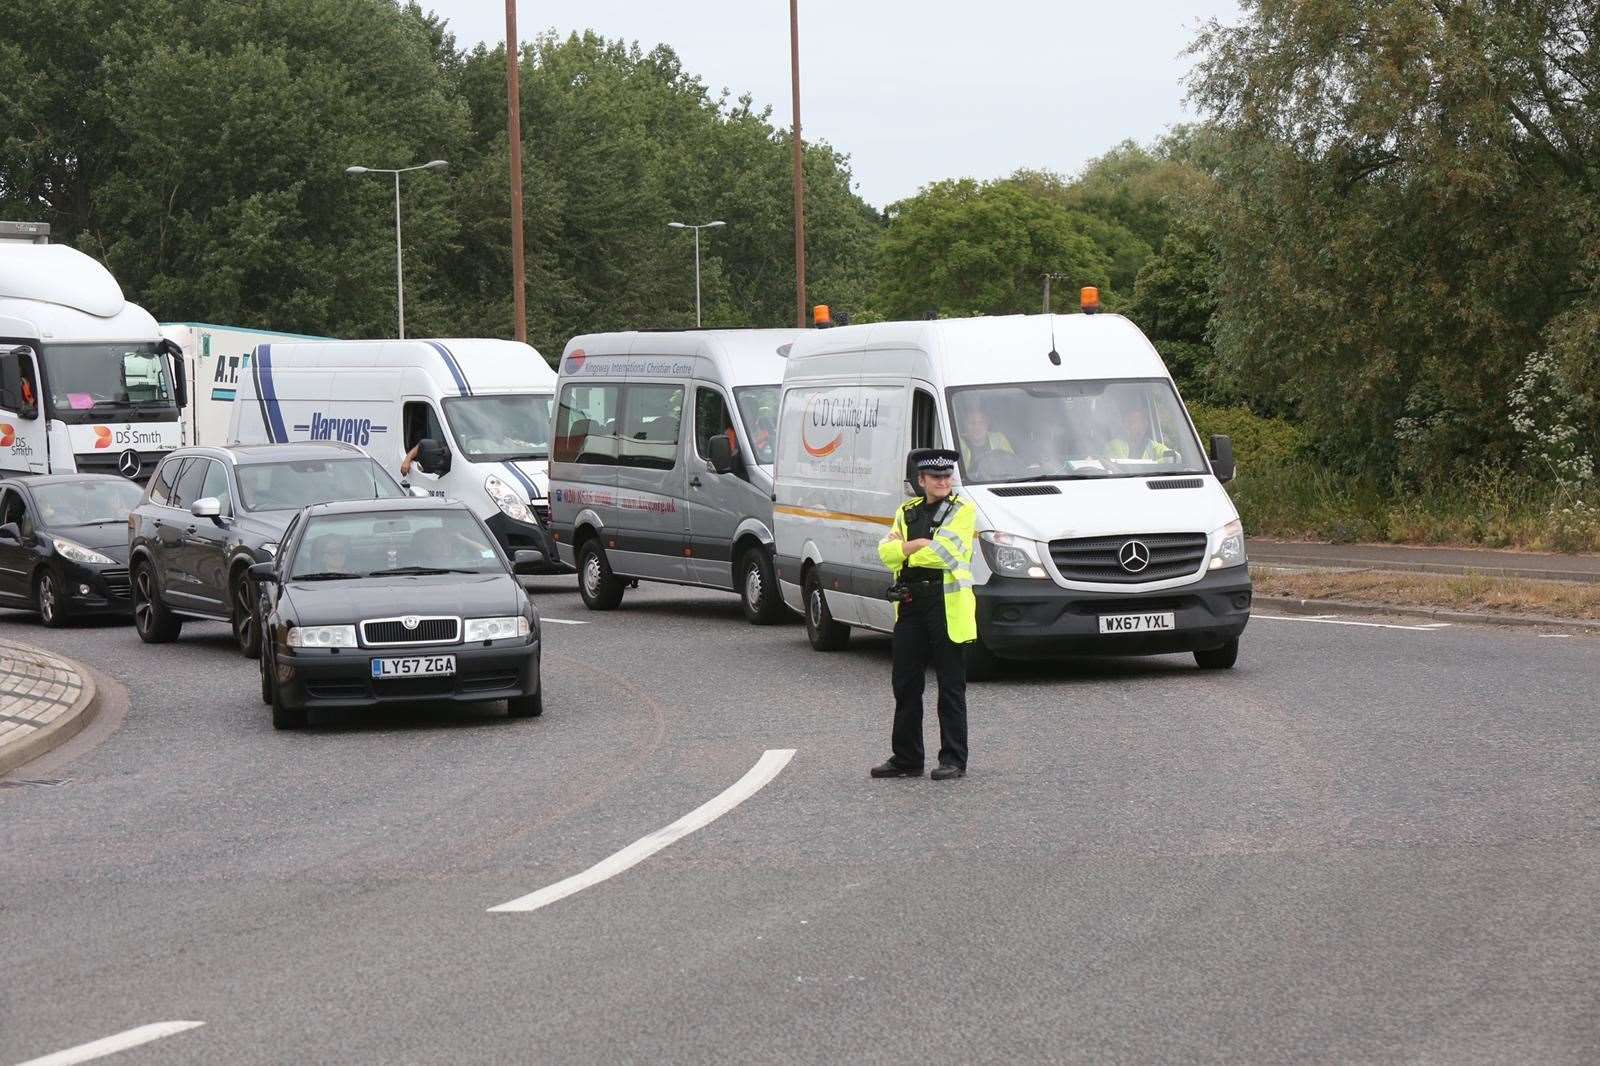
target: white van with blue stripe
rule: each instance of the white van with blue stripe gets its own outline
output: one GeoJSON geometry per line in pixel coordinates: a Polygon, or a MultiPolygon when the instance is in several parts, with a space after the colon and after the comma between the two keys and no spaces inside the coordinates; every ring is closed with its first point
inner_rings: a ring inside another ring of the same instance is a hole
{"type": "Polygon", "coordinates": [[[548,470],[551,408],[557,375],[535,349],[523,343],[489,339],[282,342],[258,345],[238,381],[229,440],[238,443],[267,443],[309,440],[340,440],[363,448],[398,477],[402,459],[423,441],[426,455],[412,465],[407,481],[415,488],[467,503],[484,519],[507,552],[537,548],[560,570],[554,543],[549,539],[548,470]]]}

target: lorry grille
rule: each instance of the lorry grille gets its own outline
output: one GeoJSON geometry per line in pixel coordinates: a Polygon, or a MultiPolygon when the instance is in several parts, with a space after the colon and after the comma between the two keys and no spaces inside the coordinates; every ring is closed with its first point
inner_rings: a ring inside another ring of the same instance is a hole
{"type": "Polygon", "coordinates": [[[1157,533],[1056,540],[1049,543],[1052,559],[1064,579],[1073,581],[1118,584],[1141,584],[1191,575],[1200,569],[1206,555],[1207,537],[1204,533],[1157,533]],[[1121,561],[1124,550],[1132,541],[1143,545],[1148,561],[1144,568],[1133,571],[1125,567],[1121,561]]]}
{"type": "Polygon", "coordinates": [[[460,628],[460,618],[445,616],[417,618],[415,628],[406,628],[401,618],[393,618],[366,620],[361,623],[362,639],[366,646],[388,646],[453,643],[458,640],[460,628]]]}
{"type": "MultiPolygon", "coordinates": [[[[118,461],[121,454],[121,450],[109,450],[104,452],[74,454],[74,461],[78,472],[122,476],[118,466],[118,461]]],[[[139,451],[140,469],[137,475],[131,479],[141,484],[146,482],[160,460],[168,453],[164,451],[139,451]]]]}

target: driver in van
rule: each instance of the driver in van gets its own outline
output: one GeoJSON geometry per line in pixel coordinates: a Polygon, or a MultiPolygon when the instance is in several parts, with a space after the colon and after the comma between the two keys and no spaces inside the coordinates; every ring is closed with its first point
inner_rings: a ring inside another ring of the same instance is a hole
{"type": "Polygon", "coordinates": [[[990,428],[989,414],[981,397],[969,396],[959,418],[960,440],[960,462],[969,477],[994,476],[997,465],[1014,460],[1015,450],[1006,435],[990,428]]]}
{"type": "Polygon", "coordinates": [[[1161,459],[1173,450],[1155,439],[1151,433],[1148,414],[1143,405],[1136,402],[1123,412],[1122,425],[1119,433],[1107,443],[1107,455],[1114,460],[1136,459],[1149,461],[1161,459]]]}

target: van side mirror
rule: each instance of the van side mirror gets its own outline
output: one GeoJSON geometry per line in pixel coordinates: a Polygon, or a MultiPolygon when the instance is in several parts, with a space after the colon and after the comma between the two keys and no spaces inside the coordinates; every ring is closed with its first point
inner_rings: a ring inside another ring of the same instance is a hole
{"type": "Polygon", "coordinates": [[[247,572],[250,578],[258,583],[276,584],[280,581],[275,562],[259,562],[249,566],[247,572]]]}
{"type": "Polygon", "coordinates": [[[1236,471],[1230,436],[1224,435],[1212,435],[1210,442],[1210,458],[1213,472],[1220,482],[1226,483],[1234,479],[1236,471]]]}
{"type": "Polygon", "coordinates": [[[7,522],[0,526],[0,543],[20,544],[22,536],[19,525],[14,522],[7,522]]]}
{"type": "Polygon", "coordinates": [[[714,471],[720,474],[727,474],[733,472],[735,468],[735,458],[732,443],[725,434],[720,433],[710,438],[708,443],[709,461],[714,471]]]}
{"type": "Polygon", "coordinates": [[[522,549],[514,552],[513,557],[513,572],[518,574],[529,573],[546,563],[546,557],[543,551],[535,549],[522,549]]]}
{"type": "Polygon", "coordinates": [[[418,450],[417,465],[426,473],[437,475],[447,474],[451,468],[452,458],[448,446],[442,441],[426,437],[418,442],[418,450]]]}

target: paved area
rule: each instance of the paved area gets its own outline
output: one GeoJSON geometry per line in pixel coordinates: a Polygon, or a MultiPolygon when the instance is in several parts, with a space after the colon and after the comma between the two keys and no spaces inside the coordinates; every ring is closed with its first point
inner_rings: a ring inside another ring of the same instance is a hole
{"type": "Polygon", "coordinates": [[[294,735],[272,731],[253,665],[233,652],[226,626],[191,624],[177,643],[144,647],[124,624],[45,631],[24,616],[0,615],[0,627],[120,679],[131,703],[122,728],[53,773],[60,785],[0,789],[0,933],[8,991],[0,1005],[0,1063],[9,1064],[122,1034],[160,1035],[108,1063],[440,1062],[1306,1062],[1591,1063],[1600,1060],[1600,724],[1600,642],[1521,631],[1360,619],[1256,617],[1233,672],[1200,672],[1188,657],[1039,664],[973,689],[972,772],[963,782],[867,781],[866,769],[887,754],[889,641],[870,636],[840,655],[813,654],[799,626],[748,627],[732,597],[672,588],[640,589],[609,615],[585,612],[566,577],[536,586],[546,623],[547,714],[510,721],[501,708],[341,714],[294,735]],[[613,875],[528,913],[489,910],[595,868],[724,796],[774,749],[795,751],[780,772],[710,821],[613,875]]]}
{"type": "Polygon", "coordinates": [[[59,732],[69,725],[68,720],[82,711],[86,693],[84,679],[74,664],[40,649],[8,639],[0,639],[0,773],[44,751],[38,742],[45,734],[59,732]]]}
{"type": "Polygon", "coordinates": [[[1422,573],[1469,574],[1568,581],[1600,582],[1600,555],[1573,555],[1414,546],[1305,543],[1252,538],[1247,541],[1247,553],[1252,563],[1324,567],[1380,569],[1422,573]]]}

